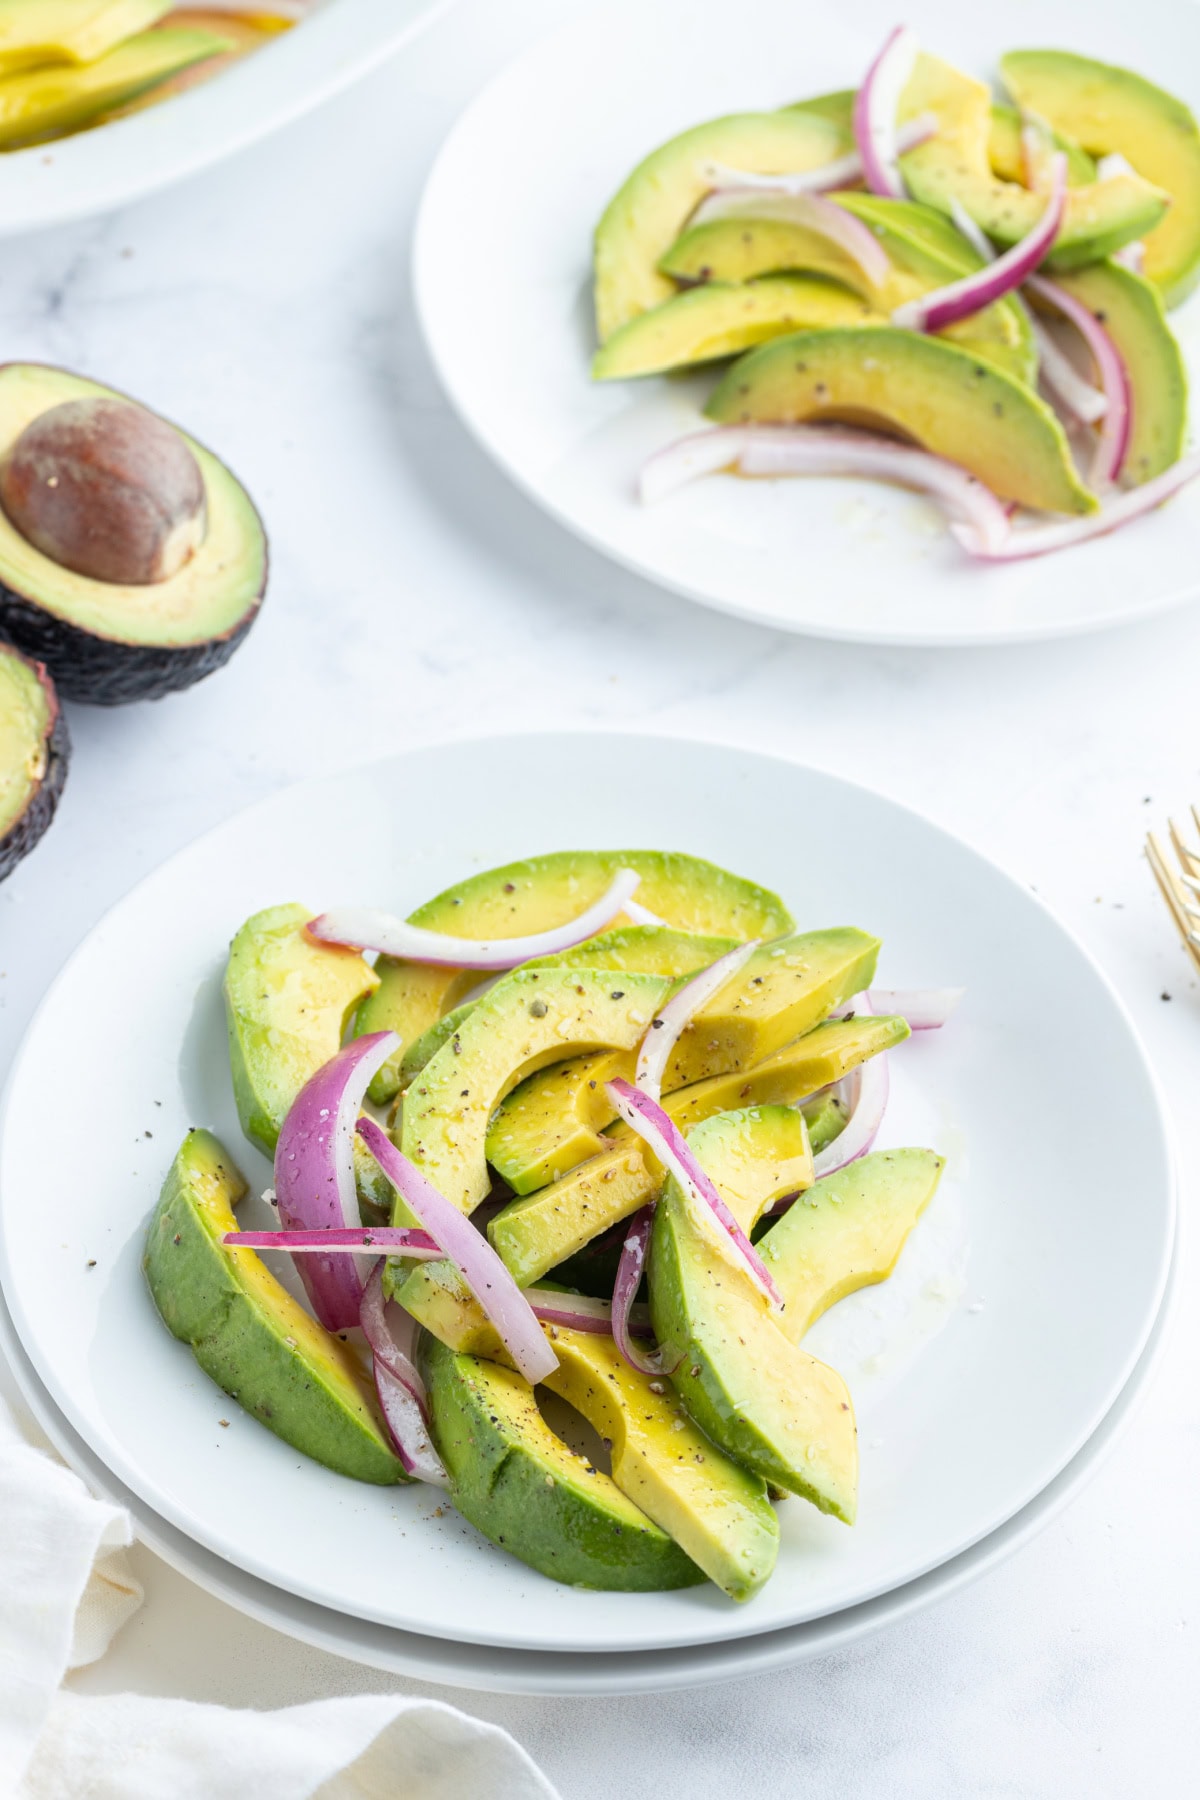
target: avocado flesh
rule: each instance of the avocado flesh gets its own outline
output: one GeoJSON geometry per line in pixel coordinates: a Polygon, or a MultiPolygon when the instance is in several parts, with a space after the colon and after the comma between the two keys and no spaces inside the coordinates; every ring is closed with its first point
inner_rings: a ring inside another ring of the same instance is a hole
{"type": "Polygon", "coordinates": [[[783,1298],[784,1308],[777,1325],[793,1343],[798,1343],[818,1317],[837,1301],[860,1288],[888,1278],[912,1230],[937,1188],[945,1160],[930,1150],[909,1148],[870,1154],[813,1183],[759,1240],[757,1247],[783,1298]]]}
{"type": "Polygon", "coordinates": [[[631,319],[670,298],[674,289],[656,265],[711,185],[703,171],[710,161],[761,174],[810,169],[832,160],[847,148],[845,133],[838,126],[818,116],[786,111],[731,115],[696,126],[664,144],[639,164],[606,208],[597,227],[594,241],[595,309],[598,338],[602,344],[631,319]]]}
{"type": "Polygon", "coordinates": [[[160,28],[127,39],[94,62],[81,65],[45,65],[0,78],[0,150],[12,150],[62,136],[92,124],[108,112],[187,68],[224,52],[229,41],[208,31],[160,28]]]}
{"type": "Polygon", "coordinates": [[[610,336],[594,358],[591,375],[598,380],[630,379],[727,357],[793,329],[883,321],[883,316],[849,289],[814,277],[770,274],[742,285],[712,281],[676,295],[651,311],[642,313],[610,336]]]}
{"type": "Polygon", "coordinates": [[[871,420],[968,469],[998,497],[1043,511],[1085,515],[1096,510],[1097,501],[1079,481],[1062,426],[1050,408],[1030,388],[961,347],[938,338],[887,326],[862,330],[800,333],[769,343],[741,358],[726,374],[705,410],[716,423],[792,423],[829,419],[871,420]]]}
{"type": "Polygon", "coordinates": [[[238,1228],[233,1209],[246,1191],[245,1182],[220,1142],[205,1130],[188,1134],[169,1172],[149,1228],[142,1266],[156,1307],[172,1334],[190,1345],[200,1367],[242,1407],[290,1445],[341,1474],[383,1486],[408,1479],[389,1445],[370,1385],[352,1349],[313,1320],[251,1250],[226,1247],[223,1235],[238,1228]]]}
{"type": "MultiPolygon", "coordinates": [[[[637,900],[669,925],[686,932],[734,938],[773,937],[792,929],[793,919],[776,894],[701,859],[670,851],[562,851],[505,865],[450,887],[408,916],[411,924],[467,937],[488,939],[530,934],[563,926],[600,898],[622,867],[640,874],[637,900]]],[[[377,997],[363,1007],[356,1024],[356,1035],[392,1028],[402,1037],[402,1049],[378,1072],[369,1097],[380,1105],[393,1098],[401,1085],[404,1050],[478,984],[478,971],[435,970],[416,973],[418,966],[381,956],[376,969],[381,978],[377,997]]]]}
{"type": "Polygon", "coordinates": [[[1131,403],[1130,437],[1121,471],[1122,483],[1138,485],[1163,472],[1183,455],[1187,431],[1188,407],[1187,370],[1179,345],[1167,322],[1159,290],[1145,278],[1114,262],[1103,262],[1056,277],[1056,282],[1100,319],[1122,358],[1129,380],[1131,403]]]}
{"type": "Polygon", "coordinates": [[[42,665],[31,661],[10,646],[0,642],[0,881],[6,878],[37,843],[51,823],[66,779],[70,750],[69,735],[52,682],[42,665]]]}
{"type": "MultiPolygon", "coordinates": [[[[547,1187],[500,1210],[488,1227],[489,1238],[522,1288],[532,1284],[655,1198],[661,1188],[661,1171],[629,1128],[621,1123],[607,1137],[612,1146],[547,1187]]],[[[900,1017],[867,1016],[824,1023],[752,1069],[709,1079],[664,1098],[664,1109],[684,1131],[711,1115],[756,1104],[793,1105],[909,1035],[907,1023],[900,1017]]],[[[389,1268],[386,1280],[398,1299],[435,1336],[459,1349],[493,1355],[497,1342],[493,1328],[451,1266],[439,1261],[421,1264],[406,1274],[399,1266],[389,1268]]]]}
{"type": "Polygon", "coordinates": [[[173,8],[170,0],[0,0],[0,77],[37,65],[59,62],[86,64],[97,60],[131,36],[146,31],[173,8]]]}
{"type": "Polygon", "coordinates": [[[838,1137],[847,1124],[847,1112],[835,1096],[829,1095],[817,1098],[802,1109],[808,1126],[811,1146],[814,1157],[838,1137]]]}
{"type": "MultiPolygon", "coordinates": [[[[951,225],[945,227],[960,246],[955,256],[947,255],[932,230],[914,230],[907,220],[892,216],[884,209],[905,204],[875,200],[865,209],[857,204],[859,195],[836,196],[844,209],[863,218],[888,254],[890,269],[886,282],[873,289],[859,270],[845,280],[863,299],[856,316],[843,298],[839,307],[826,303],[825,315],[798,320],[796,329],[862,325],[886,325],[896,308],[957,278],[967,268],[981,267],[981,259],[951,225]]],[[[765,198],[746,198],[743,212],[685,231],[662,263],[678,279],[762,285],[757,278],[779,270],[809,268],[811,233],[791,222],[765,198]]],[[[937,333],[998,365],[1022,381],[1032,382],[1036,375],[1036,355],[1028,322],[1016,301],[1009,296],[937,333]]],[[[653,315],[648,315],[625,332],[647,329],[653,315]]],[[[680,300],[709,291],[707,285],[680,296],[680,300]]],[[[782,326],[768,335],[782,336],[782,326]]]]}
{"type": "MultiPolygon", "coordinates": [[[[768,1483],[799,1495],[849,1524],[856,1512],[857,1442],[850,1397],[841,1376],[791,1342],[708,1208],[691,1201],[673,1179],[668,1180],[656,1207],[649,1263],[650,1314],[672,1384],[696,1425],[737,1462],[761,1475],[768,1483]]],[[[696,1128],[689,1141],[703,1167],[726,1198],[724,1141],[744,1128],[739,1114],[722,1114],[696,1128]]]]}
{"type": "MultiPolygon", "coordinates": [[[[61,567],[25,540],[0,508],[0,632],[52,669],[61,695],[103,705],[156,696],[188,686],[226,663],[254,623],[266,584],[267,546],[261,522],[245,490],[210,452],[181,432],[198,462],[204,479],[208,520],[205,540],[177,575],[150,586],[125,586],[96,581],[61,567]]],[[[12,363],[0,367],[0,456],[9,451],[28,424],[62,402],[98,397],[126,399],[125,395],[62,370],[43,365],[12,363]]]]}
{"type": "Polygon", "coordinates": [[[1095,155],[1121,153],[1139,174],[1170,196],[1170,207],[1162,221],[1152,220],[1137,235],[1145,242],[1145,274],[1161,291],[1169,308],[1180,304],[1200,281],[1200,129],[1193,114],[1183,103],[1158,86],[1129,70],[1059,50],[1010,51],[1000,62],[1001,78],[1018,106],[1035,111],[1073,135],[1095,155]]]}
{"type": "MultiPolygon", "coordinates": [[[[736,939],[705,936],[665,926],[628,925],[608,930],[562,953],[532,959],[519,966],[528,970],[590,968],[677,977],[696,972],[735,947],[736,939]]],[[[407,1048],[400,1067],[403,1077],[408,1081],[426,1065],[443,1043],[456,1034],[476,1002],[468,1000],[445,1015],[407,1048]]]]}
{"type": "Polygon", "coordinates": [[[428,1337],[424,1342],[423,1361],[433,1434],[446,1468],[454,1505],[487,1539],[550,1578],[576,1586],[610,1591],[658,1591],[694,1585],[705,1577],[681,1548],[619,1489],[613,1480],[566,1446],[543,1420],[532,1388],[513,1370],[451,1350],[428,1337]]]}
{"type": "MultiPolygon", "coordinates": [[[[956,198],[987,235],[1000,245],[1011,245],[1028,234],[1045,210],[1045,196],[994,176],[988,157],[991,98],[986,86],[935,57],[920,55],[899,107],[902,120],[932,111],[940,122],[936,135],[899,158],[902,175],[914,199],[949,213],[951,200],[956,198]]],[[[1060,270],[1092,262],[1147,234],[1163,218],[1170,196],[1137,175],[1119,175],[1069,190],[1063,221],[1046,266],[1060,270]]]]}
{"type": "Polygon", "coordinates": [[[702,1571],[733,1600],[744,1601],[759,1591],[774,1570],[780,1529],[763,1480],[738,1466],[694,1427],[673,1395],[627,1364],[610,1336],[557,1327],[549,1330],[559,1365],[544,1384],[581,1414],[611,1449],[612,1479],[621,1492],[669,1536],[702,1571]]]}

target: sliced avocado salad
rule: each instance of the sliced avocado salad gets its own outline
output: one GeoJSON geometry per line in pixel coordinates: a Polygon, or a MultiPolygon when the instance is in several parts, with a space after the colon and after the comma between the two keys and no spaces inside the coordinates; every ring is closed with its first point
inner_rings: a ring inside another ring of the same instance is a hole
{"type": "MultiPolygon", "coordinates": [[[[860,926],[799,924],[771,889],[689,853],[648,850],[553,851],[467,877],[403,916],[351,909],[318,915],[297,900],[261,909],[233,933],[225,979],[232,1098],[249,1146],[274,1158],[274,1189],[237,1215],[249,1187],[229,1147],[194,1127],[168,1169],[142,1260],[153,1303],[185,1354],[269,1431],[338,1475],[378,1485],[434,1481],[485,1540],[549,1578],[587,1590],[664,1591],[711,1583],[732,1601],[749,1601],[772,1576],[780,1546],[779,1498],[793,1494],[846,1526],[857,1517],[859,1452],[853,1400],[842,1374],[806,1347],[808,1328],[849,1293],[887,1278],[938,1187],[944,1160],[931,1146],[877,1147],[888,1090],[886,1061],[916,1030],[944,1025],[955,1001],[950,991],[872,993],[882,944],[860,926]],[[309,1305],[262,1260],[264,1251],[293,1255],[309,1305]]],[[[35,746],[54,735],[36,669],[20,663],[35,746]]]]}
{"type": "Polygon", "coordinates": [[[273,0],[245,0],[245,5],[179,6],[172,0],[0,0],[0,151],[11,152],[66,137],[164,100],[263,44],[296,22],[296,7],[273,0]]]}
{"type": "Polygon", "coordinates": [[[784,103],[774,112],[730,112],[672,137],[643,158],[605,208],[594,233],[595,380],[609,382],[712,371],[693,431],[661,448],[641,469],[641,501],[658,502],[698,477],[869,476],[919,491],[942,508],[959,548],[981,563],[1005,563],[1082,543],[1147,514],[1200,472],[1200,456],[1187,453],[1187,375],[1167,314],[1200,284],[1200,127],[1183,103],[1137,73],[1062,49],[1011,50],[985,80],[924,50],[911,30],[897,27],[857,88],[784,103]]]}

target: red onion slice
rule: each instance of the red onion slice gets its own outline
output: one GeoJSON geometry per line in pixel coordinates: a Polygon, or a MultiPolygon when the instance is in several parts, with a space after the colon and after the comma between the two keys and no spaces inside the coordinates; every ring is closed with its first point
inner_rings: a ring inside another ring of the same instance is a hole
{"type": "Polygon", "coordinates": [[[322,1253],[347,1255],[351,1254],[402,1255],[419,1260],[437,1258],[444,1253],[427,1233],[403,1228],[359,1227],[343,1229],[333,1228],[321,1231],[236,1231],[225,1233],[222,1241],[232,1247],[279,1250],[295,1255],[322,1253]]]}
{"type": "Polygon", "coordinates": [[[890,1082],[886,1053],[879,1053],[857,1068],[849,1079],[852,1086],[849,1117],[841,1132],[813,1160],[814,1177],[819,1179],[859,1159],[871,1149],[882,1123],[888,1098],[890,1082]]]}
{"type": "Polygon", "coordinates": [[[1110,260],[1139,275],[1143,275],[1145,271],[1145,245],[1143,241],[1137,240],[1125,245],[1113,253],[1110,260]]]}
{"type": "Polygon", "coordinates": [[[982,259],[988,264],[996,259],[996,251],[991,241],[957,197],[952,195],[949,203],[951,220],[955,227],[982,259]]]}
{"type": "Polygon", "coordinates": [[[1023,239],[982,268],[950,284],[905,302],[892,313],[893,325],[922,332],[939,330],[979,311],[1008,294],[1029,278],[1051,250],[1062,222],[1067,195],[1065,154],[1057,153],[1051,163],[1051,188],[1040,220],[1023,239]]]}
{"type": "Polygon", "coordinates": [[[358,1120],[358,1134],[409,1208],[455,1266],[500,1336],[520,1374],[532,1384],[544,1379],[558,1363],[528,1302],[497,1253],[476,1227],[433,1186],[419,1169],[394,1146],[376,1122],[365,1117],[358,1120]]]}
{"type": "Polygon", "coordinates": [[[913,70],[919,46],[916,34],[903,24],[891,32],[871,64],[853,105],[853,128],[867,189],[878,195],[898,200],[908,196],[897,162],[898,149],[896,116],[900,100],[913,70]]]}
{"type": "Polygon", "coordinates": [[[688,224],[697,225],[728,218],[776,220],[806,228],[833,243],[855,264],[872,287],[881,287],[889,278],[892,263],[878,238],[864,222],[828,199],[815,194],[763,194],[741,191],[713,193],[700,203],[688,224]]]}
{"type": "Polygon", "coordinates": [[[940,1029],[956,1010],[965,992],[962,987],[918,990],[871,990],[867,997],[869,1011],[874,1014],[903,1017],[913,1032],[940,1029]]]}
{"type": "Polygon", "coordinates": [[[380,910],[350,907],[331,910],[308,922],[308,934],[319,941],[375,951],[419,963],[452,967],[506,970],[534,957],[556,954],[572,948],[603,929],[620,912],[639,884],[640,875],[628,869],[619,871],[603,896],[568,924],[535,934],[492,940],[471,940],[414,926],[396,916],[380,910]]]}
{"type": "Polygon", "coordinates": [[[1049,303],[1073,324],[1083,337],[1096,364],[1105,398],[1103,421],[1089,474],[1090,485],[1099,489],[1112,485],[1119,475],[1128,446],[1132,425],[1132,412],[1129,377],[1122,357],[1109,333],[1086,305],[1056,283],[1036,275],[1026,283],[1030,290],[1049,303]]]}
{"type": "Polygon", "coordinates": [[[647,461],[641,473],[641,498],[651,504],[692,480],[731,467],[748,476],[823,475],[862,475],[896,482],[934,498],[985,544],[998,548],[1010,533],[1009,514],[992,492],[962,467],[925,451],[862,431],[819,425],[775,426],[722,426],[679,440],[647,461]]]}
{"type": "Polygon", "coordinates": [[[645,1352],[632,1341],[631,1314],[635,1296],[643,1275],[654,1218],[654,1207],[652,1203],[641,1208],[631,1220],[623,1245],[615,1278],[611,1314],[612,1335],[619,1353],[628,1364],[641,1373],[654,1375],[663,1373],[661,1356],[656,1352],[645,1352]]]}
{"type": "Polygon", "coordinates": [[[394,1301],[387,1300],[382,1289],[382,1262],[373,1272],[364,1289],[359,1321],[373,1356],[373,1371],[379,1403],[395,1448],[407,1472],[418,1479],[443,1487],[449,1486],[446,1470],[430,1436],[426,1391],[415,1362],[417,1321],[394,1301]]]}
{"type": "Polygon", "coordinates": [[[624,903],[623,911],[632,924],[637,925],[662,926],[666,923],[662,918],[635,900],[629,899],[624,903]]]}
{"type": "MultiPolygon", "coordinates": [[[[718,163],[706,163],[701,170],[702,177],[710,181],[715,192],[735,191],[780,194],[797,194],[831,192],[852,187],[863,179],[863,161],[856,150],[815,168],[774,174],[764,174],[740,170],[718,163]]],[[[899,125],[895,135],[896,151],[901,154],[916,148],[937,133],[938,117],[929,111],[899,125]]]]}
{"type": "Polygon", "coordinates": [[[680,1036],[694,1016],[745,963],[757,948],[760,940],[755,939],[736,947],[696,974],[672,996],[653,1019],[640,1045],[635,1074],[636,1087],[656,1100],[660,1098],[662,1081],[670,1055],[680,1036]]]}
{"type": "Polygon", "coordinates": [[[1118,494],[1105,503],[1100,511],[1086,517],[1013,532],[1006,544],[985,549],[963,527],[951,525],[952,533],[972,555],[987,561],[1009,562],[1071,548],[1124,526],[1152,511],[1200,474],[1200,453],[1193,453],[1143,485],[1118,494]]]}
{"type": "Polygon", "coordinates": [[[660,1163],[695,1203],[707,1206],[723,1226],[740,1261],[744,1262],[753,1280],[773,1307],[780,1308],[783,1303],[768,1269],[670,1117],[655,1100],[620,1077],[606,1083],[606,1091],[620,1117],[640,1136],[660,1163]]]}
{"type": "MultiPolygon", "coordinates": [[[[593,1297],[535,1286],[522,1290],[538,1318],[544,1323],[594,1335],[613,1336],[613,1307],[609,1302],[593,1297]]],[[[630,1310],[627,1327],[636,1336],[652,1336],[648,1308],[642,1305],[633,1305],[630,1310]]]]}
{"type": "MultiPolygon", "coordinates": [[[[353,1158],[353,1128],[372,1077],[401,1042],[393,1031],[366,1035],[345,1046],[305,1084],[286,1116],[277,1144],[274,1162],[274,1180],[280,1219],[286,1230],[308,1232],[343,1228],[360,1222],[353,1158]]],[[[315,1314],[326,1328],[336,1331],[358,1324],[363,1275],[353,1258],[308,1256],[297,1266],[315,1314]]]]}

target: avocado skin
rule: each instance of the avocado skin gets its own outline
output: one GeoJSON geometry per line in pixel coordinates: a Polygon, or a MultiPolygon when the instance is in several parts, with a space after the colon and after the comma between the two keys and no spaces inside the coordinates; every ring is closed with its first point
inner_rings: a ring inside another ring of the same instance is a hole
{"type": "Polygon", "coordinates": [[[46,664],[53,672],[58,691],[66,698],[102,706],[114,706],[140,700],[158,699],[190,687],[225,665],[247,636],[258,615],[265,592],[267,565],[264,557],[263,584],[249,611],[232,631],[220,637],[177,646],[151,646],[102,637],[56,616],[0,582],[0,631],[27,655],[46,664]]]}
{"type": "MultiPolygon", "coordinates": [[[[34,661],[38,678],[50,698],[52,722],[47,742],[47,760],[42,780],[20,816],[0,840],[0,881],[6,879],[38,843],[52,822],[66,781],[71,753],[70,735],[66,720],[57,702],[54,683],[40,660],[24,657],[25,661],[34,661]]],[[[0,655],[11,652],[0,640],[0,655]]]]}
{"type": "Polygon", "coordinates": [[[619,1495],[611,1482],[561,1445],[541,1422],[531,1391],[510,1371],[468,1355],[455,1353],[426,1335],[421,1352],[434,1435],[450,1479],[450,1493],[457,1510],[487,1538],[551,1579],[590,1589],[616,1591],[662,1591],[700,1584],[705,1575],[664,1532],[619,1495]],[[578,1481],[596,1484],[594,1497],[577,1490],[567,1466],[578,1463],[578,1481]],[[602,1505],[605,1494],[614,1495],[619,1503],[611,1513],[602,1505]],[[542,1460],[547,1448],[554,1460],[542,1460]]]}

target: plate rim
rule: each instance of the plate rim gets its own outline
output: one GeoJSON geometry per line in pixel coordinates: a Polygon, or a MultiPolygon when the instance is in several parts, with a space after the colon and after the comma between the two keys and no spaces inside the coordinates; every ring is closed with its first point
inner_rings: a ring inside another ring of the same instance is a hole
{"type": "MultiPolygon", "coordinates": [[[[114,915],[142,889],[237,821],[246,821],[297,789],[312,792],[357,778],[384,765],[445,749],[519,742],[543,746],[566,738],[578,742],[619,739],[648,747],[665,743],[702,752],[730,753],[852,789],[907,816],[970,856],[1045,916],[1080,957],[1108,997],[1145,1072],[1160,1129],[1167,1193],[1164,1241],[1146,1320],[1103,1398],[1049,1464],[1039,1483],[1005,1517],[995,1518],[946,1556],[935,1556],[912,1570],[901,1584],[924,1579],[957,1555],[965,1554],[1023,1510],[1066,1467],[1097,1430],[1123,1390],[1145,1348],[1162,1305],[1178,1228],[1178,1160],[1173,1123],[1156,1071],[1124,1000],[1094,956],[1044,899],[969,840],[882,789],[817,764],[718,737],[589,725],[579,728],[450,734],[328,773],[285,784],[216,822],[147,871],[85,932],[43,994],[16,1048],[0,1098],[0,1164],[17,1080],[42,1013],[59,990],[71,980],[77,960],[114,915]]],[[[10,1264],[4,1208],[0,1205],[0,1289],[16,1333],[44,1385],[70,1425],[90,1445],[88,1418],[79,1416],[71,1396],[44,1379],[33,1350],[39,1336],[20,1300],[19,1285],[10,1264]]],[[[156,1498],[144,1502],[192,1539],[252,1577],[276,1586],[271,1577],[238,1558],[231,1547],[217,1548],[198,1514],[163,1495],[168,1504],[159,1508],[156,1482],[148,1484],[156,1498]]],[[[105,1466],[140,1495],[147,1483],[135,1467],[104,1456],[105,1466]]],[[[512,1655],[532,1651],[467,1631],[454,1641],[487,1645],[512,1655]]],[[[727,1630],[711,1642],[734,1643],[761,1635],[748,1620],[741,1630],[727,1630]]],[[[437,1638],[443,1634],[375,1617],[371,1624],[437,1638]]],[[[871,1604],[894,1589],[882,1582],[850,1604],[871,1604]]],[[[310,1604],[339,1611],[317,1593],[287,1589],[310,1604]]],[[[796,1630],[828,1614],[816,1613],[771,1630],[796,1630]]],[[[545,1653],[565,1653],[549,1644],[545,1653]]]]}
{"type": "Polygon", "coordinates": [[[413,230],[410,287],[419,330],[438,381],[471,440],[538,511],[596,554],[663,593],[764,629],[828,642],[923,651],[986,649],[1023,644],[1048,644],[1137,626],[1200,599],[1200,576],[1130,610],[1097,617],[1047,623],[1034,619],[1013,628],[956,629],[948,626],[930,634],[897,628],[872,628],[794,621],[754,607],[753,601],[707,593],[686,578],[666,577],[648,569],[633,552],[612,543],[540,486],[533,475],[506,455],[473,412],[443,350],[430,293],[435,206],[457,145],[467,135],[475,116],[520,67],[581,30],[585,21],[601,13],[605,0],[592,0],[592,4],[521,48],[502,65],[464,107],[440,145],[421,192],[413,230]]]}
{"type": "Polygon", "coordinates": [[[292,1639],[373,1669],[476,1692],[572,1697],[693,1690],[721,1682],[774,1672],[851,1647],[959,1593],[1018,1553],[1062,1515],[1098,1474],[1137,1417],[1165,1355],[1180,1297],[1178,1217],[1167,1285],[1143,1355],[1099,1427],[1055,1479],[1003,1525],[944,1564],[878,1597],[798,1625],[751,1636],[665,1651],[562,1652],[503,1650],[495,1661],[483,1660],[494,1647],[406,1632],[323,1607],[242,1570],[163,1519],[121,1483],[59,1413],[24,1351],[0,1293],[0,1350],[32,1415],[68,1466],[100,1494],[128,1511],[141,1541],[168,1566],[238,1612],[292,1639]],[[431,1660],[429,1647],[437,1643],[468,1664],[467,1670],[431,1660]],[[388,1643],[370,1646],[339,1635],[342,1624],[351,1639],[355,1632],[383,1634],[388,1643]]]}

